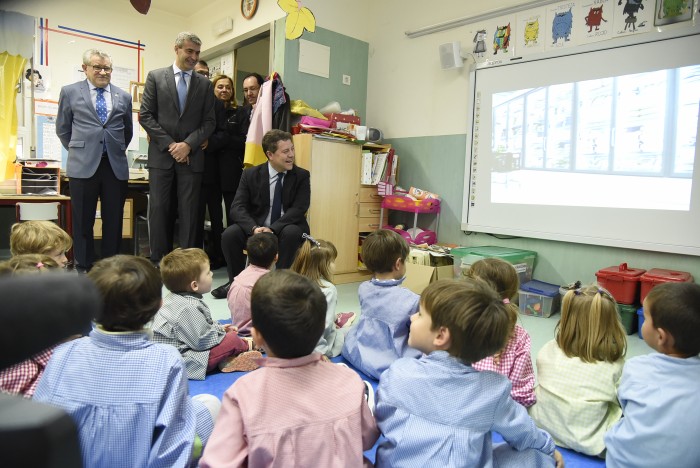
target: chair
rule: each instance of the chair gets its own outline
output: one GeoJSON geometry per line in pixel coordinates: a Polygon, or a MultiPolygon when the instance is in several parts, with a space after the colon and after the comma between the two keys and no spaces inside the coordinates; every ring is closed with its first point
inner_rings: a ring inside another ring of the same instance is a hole
{"type": "Polygon", "coordinates": [[[16,205],[16,222],[29,221],[57,221],[59,225],[63,225],[59,202],[44,202],[40,203],[26,202],[18,202],[16,205]]]}

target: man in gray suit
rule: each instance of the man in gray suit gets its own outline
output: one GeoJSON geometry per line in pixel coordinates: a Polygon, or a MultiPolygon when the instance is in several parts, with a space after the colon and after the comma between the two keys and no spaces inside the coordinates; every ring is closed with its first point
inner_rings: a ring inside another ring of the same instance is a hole
{"type": "Polygon", "coordinates": [[[151,261],[156,263],[173,248],[172,227],[175,220],[172,196],[176,190],[179,245],[184,248],[197,247],[196,240],[199,198],[204,168],[204,153],[201,146],[214,130],[216,125],[214,108],[215,98],[211,83],[206,77],[192,71],[199,58],[201,41],[195,34],[183,32],[176,37],[174,49],[176,56],[174,65],[149,72],[141,102],[140,113],[140,123],[150,137],[148,152],[149,184],[149,205],[148,209],[151,261]]]}
{"type": "Polygon", "coordinates": [[[68,151],[66,174],[69,178],[69,186],[72,207],[74,260],[78,271],[85,272],[91,268],[95,258],[93,232],[98,197],[101,202],[102,236],[102,258],[119,254],[122,236],[123,213],[129,174],[126,149],[133,136],[132,101],[129,93],[111,84],[112,62],[110,55],[101,50],[89,49],[83,55],[83,67],[87,80],[64,86],[60,93],[56,125],[56,132],[62,144],[68,151]]]}

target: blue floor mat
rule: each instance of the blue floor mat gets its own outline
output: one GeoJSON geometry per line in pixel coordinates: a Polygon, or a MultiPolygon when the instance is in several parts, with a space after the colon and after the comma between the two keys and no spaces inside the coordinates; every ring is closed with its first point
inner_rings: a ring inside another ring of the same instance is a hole
{"type": "MultiPolygon", "coordinates": [[[[190,396],[206,393],[211,394],[221,399],[226,390],[239,378],[246,374],[245,372],[219,373],[209,374],[204,381],[193,380],[189,380],[189,392],[190,396]]],[[[558,448],[564,459],[566,468],[582,468],[605,467],[605,461],[599,458],[587,456],[574,451],[562,448],[558,448]]],[[[363,380],[369,381],[376,393],[378,382],[359,371],[341,356],[331,359],[331,361],[337,363],[344,363],[357,372],[363,380]]],[[[381,436],[373,448],[365,452],[365,456],[374,464],[376,448],[382,440],[381,436]]],[[[504,441],[499,434],[493,433],[493,443],[504,441]]]]}

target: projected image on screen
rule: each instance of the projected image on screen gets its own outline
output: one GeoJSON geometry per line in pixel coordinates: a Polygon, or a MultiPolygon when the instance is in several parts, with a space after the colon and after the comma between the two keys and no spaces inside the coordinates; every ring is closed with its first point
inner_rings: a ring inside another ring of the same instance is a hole
{"type": "Polygon", "coordinates": [[[627,208],[685,211],[690,209],[700,101],[700,65],[574,82],[492,94],[491,173],[491,203],[627,208]]]}

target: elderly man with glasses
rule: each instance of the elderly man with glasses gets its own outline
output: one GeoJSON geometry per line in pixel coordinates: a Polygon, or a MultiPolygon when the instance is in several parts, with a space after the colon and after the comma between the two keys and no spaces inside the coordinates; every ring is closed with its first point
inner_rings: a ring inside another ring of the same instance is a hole
{"type": "Polygon", "coordinates": [[[60,93],[56,124],[56,133],[68,153],[66,168],[71,198],[74,259],[78,272],[87,272],[92,266],[95,259],[93,231],[98,198],[101,202],[102,240],[101,256],[105,258],[119,253],[121,248],[123,215],[129,174],[126,150],[133,136],[132,111],[132,101],[128,92],[110,84],[112,72],[112,59],[108,53],[97,49],[88,49],[83,55],[83,71],[88,79],[63,87],[60,93]]]}

